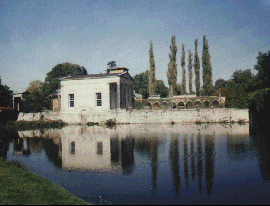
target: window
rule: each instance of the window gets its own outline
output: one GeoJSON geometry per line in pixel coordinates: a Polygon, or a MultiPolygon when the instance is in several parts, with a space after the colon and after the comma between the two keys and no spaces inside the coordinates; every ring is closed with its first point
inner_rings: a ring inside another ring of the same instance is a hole
{"type": "Polygon", "coordinates": [[[69,105],[70,107],[74,107],[74,94],[69,94],[69,105]]]}
{"type": "Polygon", "coordinates": [[[71,144],[71,154],[75,154],[75,141],[72,141],[71,144]]]}
{"type": "Polygon", "coordinates": [[[102,97],[101,93],[96,93],[97,106],[102,106],[102,97]]]}
{"type": "Polygon", "coordinates": [[[96,153],[100,155],[103,155],[103,143],[101,142],[97,142],[97,152],[96,153]]]}

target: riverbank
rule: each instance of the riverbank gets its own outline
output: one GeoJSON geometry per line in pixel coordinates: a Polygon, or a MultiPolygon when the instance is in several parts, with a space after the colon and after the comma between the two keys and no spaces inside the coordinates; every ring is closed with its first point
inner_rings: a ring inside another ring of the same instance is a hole
{"type": "Polygon", "coordinates": [[[45,178],[39,176],[30,172],[24,168],[18,163],[14,162],[7,162],[3,160],[0,160],[0,180],[1,184],[0,191],[0,201],[2,205],[20,204],[21,205],[50,205],[54,204],[67,205],[88,205],[90,204],[76,197],[70,193],[60,186],[54,184],[45,178]]]}

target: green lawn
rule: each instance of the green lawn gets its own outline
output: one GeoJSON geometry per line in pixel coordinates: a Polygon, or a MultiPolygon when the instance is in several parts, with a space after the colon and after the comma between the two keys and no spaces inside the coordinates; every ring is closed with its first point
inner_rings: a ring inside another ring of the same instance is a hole
{"type": "Polygon", "coordinates": [[[67,205],[83,205],[90,204],[76,197],[70,193],[60,186],[54,184],[45,178],[32,173],[22,167],[19,163],[13,162],[7,162],[0,159],[0,204],[3,205],[9,204],[32,205],[36,204],[39,205],[56,204],[67,205]]]}

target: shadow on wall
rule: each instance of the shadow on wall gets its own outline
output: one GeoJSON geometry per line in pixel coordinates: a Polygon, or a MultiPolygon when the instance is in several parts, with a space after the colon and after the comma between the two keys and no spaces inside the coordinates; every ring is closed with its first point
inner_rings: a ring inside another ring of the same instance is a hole
{"type": "Polygon", "coordinates": [[[2,110],[0,113],[0,123],[4,125],[5,124],[9,121],[12,120],[12,121],[16,121],[18,119],[19,113],[18,111],[10,110],[2,110]]]}

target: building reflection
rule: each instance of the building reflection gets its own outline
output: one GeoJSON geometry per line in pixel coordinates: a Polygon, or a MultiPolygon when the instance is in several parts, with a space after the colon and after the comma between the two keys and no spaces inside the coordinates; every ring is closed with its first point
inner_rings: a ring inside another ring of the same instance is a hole
{"type": "Polygon", "coordinates": [[[170,161],[172,174],[173,180],[173,184],[176,197],[179,198],[180,196],[181,181],[180,174],[180,161],[179,142],[179,134],[175,133],[172,133],[171,136],[171,141],[169,153],[169,157],[170,161]]]}

